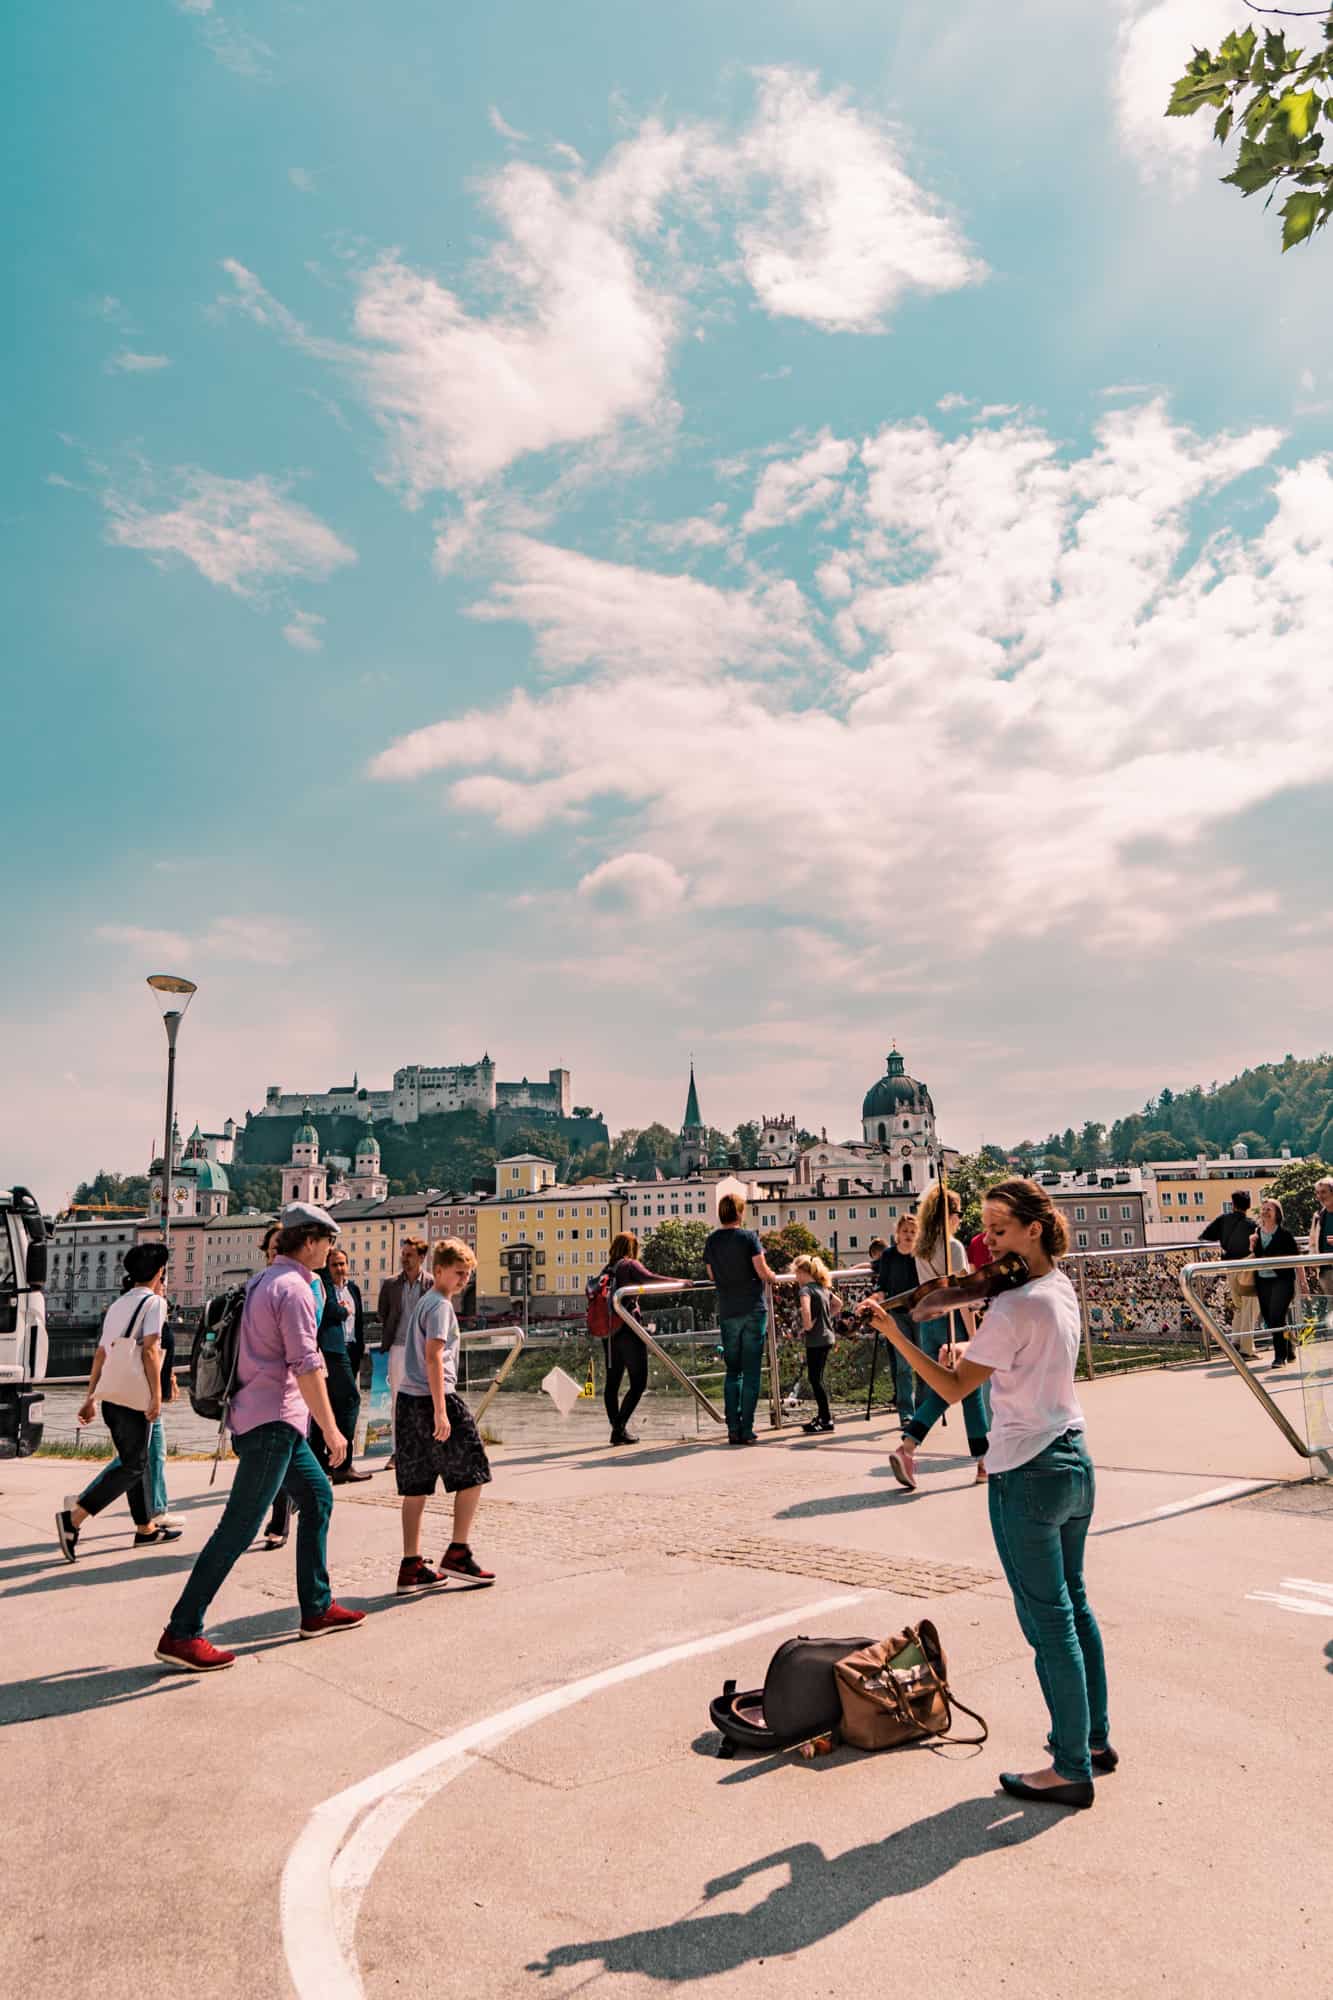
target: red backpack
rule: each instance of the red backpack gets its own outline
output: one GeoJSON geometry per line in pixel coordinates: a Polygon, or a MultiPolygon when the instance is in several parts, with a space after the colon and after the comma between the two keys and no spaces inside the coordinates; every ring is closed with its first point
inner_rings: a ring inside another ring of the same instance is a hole
{"type": "Polygon", "coordinates": [[[614,1284],[614,1272],[608,1269],[596,1277],[588,1279],[586,1285],[586,1323],[588,1333],[595,1338],[606,1339],[613,1333],[616,1320],[611,1301],[614,1284]]]}

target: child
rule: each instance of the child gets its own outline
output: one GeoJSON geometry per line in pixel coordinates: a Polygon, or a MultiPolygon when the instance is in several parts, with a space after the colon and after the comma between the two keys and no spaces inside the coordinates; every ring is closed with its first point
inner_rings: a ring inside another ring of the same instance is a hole
{"type": "Polygon", "coordinates": [[[828,1359],[836,1340],[833,1319],[842,1302],[831,1288],[831,1272],[819,1256],[801,1256],[794,1261],[793,1271],[799,1282],[799,1307],[806,1348],[806,1372],[816,1404],[816,1418],[802,1427],[807,1435],[831,1433],[834,1428],[829,1401],[823,1378],[828,1359]]]}
{"type": "Polygon", "coordinates": [[[459,1323],[451,1300],[467,1286],[477,1261],[471,1249],[459,1239],[446,1239],[436,1244],[432,1254],[433,1286],[417,1303],[405,1332],[403,1370],[395,1406],[395,1468],[398,1492],[402,1496],[403,1556],[397,1580],[397,1593],[408,1594],[443,1585],[480,1589],[496,1580],[474,1560],[468,1540],[483,1485],[492,1479],[488,1459],[472,1415],[456,1390],[460,1344],[459,1323]],[[439,1479],[454,1497],[453,1537],[436,1572],[421,1557],[422,1520],[427,1500],[439,1479]]]}

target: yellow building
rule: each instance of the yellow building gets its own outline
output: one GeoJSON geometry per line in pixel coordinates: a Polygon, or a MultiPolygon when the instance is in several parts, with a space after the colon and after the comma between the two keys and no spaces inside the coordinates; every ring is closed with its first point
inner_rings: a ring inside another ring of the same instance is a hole
{"type": "Polygon", "coordinates": [[[618,1184],[602,1183],[565,1186],[545,1181],[536,1169],[550,1167],[544,1160],[529,1167],[537,1186],[504,1190],[504,1169],[518,1162],[499,1162],[502,1191],[481,1201],[477,1208],[478,1305],[501,1305],[509,1295],[509,1279],[502,1252],[524,1242],[532,1245],[532,1297],[550,1304],[582,1302],[587,1281],[604,1267],[613,1237],[626,1227],[624,1192],[618,1184]]]}
{"type": "Polygon", "coordinates": [[[360,1287],[366,1311],[375,1313],[381,1285],[400,1270],[400,1250],[404,1237],[428,1238],[427,1211],[435,1198],[423,1193],[381,1200],[353,1200],[338,1204],[329,1211],[340,1228],[339,1244],[349,1257],[349,1277],[360,1287]]]}
{"type": "Polygon", "coordinates": [[[496,1192],[501,1195],[533,1192],[555,1184],[557,1176],[555,1166],[547,1158],[530,1154],[522,1154],[499,1159],[496,1165],[496,1192]]]}
{"type": "Polygon", "coordinates": [[[1149,1162],[1143,1166],[1144,1224],[1148,1246],[1196,1242],[1207,1224],[1230,1207],[1232,1192],[1244,1189],[1249,1195],[1257,1223],[1258,1202],[1278,1172],[1291,1157],[1258,1159],[1243,1155],[1213,1159],[1149,1162]]]}

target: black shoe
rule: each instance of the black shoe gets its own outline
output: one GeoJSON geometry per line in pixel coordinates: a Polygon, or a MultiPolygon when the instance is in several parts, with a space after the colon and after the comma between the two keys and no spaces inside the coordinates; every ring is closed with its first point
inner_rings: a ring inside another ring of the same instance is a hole
{"type": "Polygon", "coordinates": [[[737,1440],[742,1446],[753,1446],[758,1444],[759,1440],[754,1432],[742,1436],[737,1440]]]}
{"type": "Polygon", "coordinates": [[[1000,1786],[1008,1795],[1025,1801],[1086,1810],[1094,1804],[1095,1788],[1091,1781],[1067,1782],[1047,1787],[1028,1786],[1019,1774],[1001,1773],[1000,1786]]]}
{"type": "Polygon", "coordinates": [[[812,1420],[805,1423],[801,1426],[802,1432],[807,1435],[815,1435],[820,1433],[824,1427],[818,1420],[812,1420]]]}
{"type": "Polygon", "coordinates": [[[831,1419],[818,1423],[816,1427],[819,1432],[823,1434],[828,1434],[833,1432],[835,1428],[834,1421],[831,1419]]]}
{"type": "Polygon", "coordinates": [[[62,1509],[55,1516],[57,1534],[61,1551],[66,1561],[72,1563],[77,1559],[77,1544],[79,1531],[73,1522],[71,1512],[67,1509],[62,1509]]]}
{"type": "MultiPolygon", "coordinates": [[[[1091,1747],[1089,1755],[1094,1770],[1109,1774],[1117,1769],[1120,1760],[1117,1752],[1112,1746],[1108,1745],[1100,1749],[1091,1747]]],[[[1054,1748],[1053,1742],[1047,1738],[1046,1749],[1053,1754],[1054,1748]]]]}
{"type": "Polygon", "coordinates": [[[632,1445],[639,1443],[638,1434],[631,1433],[628,1429],[623,1429],[617,1434],[613,1434],[612,1442],[617,1444],[632,1445]]]}

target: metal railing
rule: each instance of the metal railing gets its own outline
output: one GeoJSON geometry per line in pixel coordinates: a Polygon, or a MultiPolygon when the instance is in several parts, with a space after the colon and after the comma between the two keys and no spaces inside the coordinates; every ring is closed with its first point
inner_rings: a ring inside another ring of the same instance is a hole
{"type": "MultiPolygon", "coordinates": [[[[1104,1262],[1127,1268],[1143,1264],[1147,1275],[1155,1277],[1160,1274],[1152,1268],[1153,1263],[1173,1257],[1188,1258],[1192,1253],[1196,1262],[1210,1257],[1215,1265],[1221,1262],[1217,1252],[1196,1244],[1079,1250],[1069,1254],[1062,1260],[1062,1266],[1072,1273],[1079,1299],[1084,1357],[1089,1379],[1096,1374],[1094,1337],[1111,1338],[1119,1331],[1143,1339],[1136,1326],[1111,1327],[1109,1331],[1103,1322],[1094,1326],[1093,1313],[1101,1309],[1102,1302],[1089,1296],[1089,1284],[1098,1282],[1099,1274],[1089,1268],[1104,1262]]],[[[1177,1279],[1177,1268],[1171,1267],[1162,1274],[1168,1293],[1177,1279]]],[[[1199,1335],[1203,1359],[1208,1357],[1208,1341],[1201,1322],[1199,1335]]],[[[1186,1345],[1190,1334],[1182,1324],[1177,1331],[1187,1337],[1178,1344],[1186,1345]]],[[[1119,1301],[1107,1301],[1110,1310],[1113,1314],[1119,1301]]]]}
{"type": "MultiPolygon", "coordinates": [[[[1200,1274],[1217,1275],[1216,1264],[1195,1260],[1183,1265],[1179,1278],[1181,1290],[1189,1306],[1216,1341],[1219,1348],[1294,1451],[1307,1462],[1317,1461],[1328,1475],[1333,1476],[1333,1431],[1327,1443],[1302,1438],[1233,1342],[1231,1329],[1225,1328],[1210,1304],[1195,1290],[1194,1281],[1200,1274]]],[[[1305,1254],[1284,1258],[1262,1257],[1225,1261],[1224,1270],[1226,1277],[1246,1271],[1257,1273],[1300,1272],[1318,1268],[1333,1268],[1333,1253],[1305,1254]]],[[[1333,1337],[1333,1299],[1321,1292],[1313,1295],[1322,1304],[1313,1326],[1321,1323],[1333,1337]]],[[[1303,1385],[1307,1391],[1307,1414],[1312,1410],[1305,1359],[1306,1340],[1298,1337],[1296,1344],[1303,1385]]],[[[1321,1407],[1333,1416],[1333,1364],[1329,1364],[1329,1387],[1320,1398],[1321,1407]]]]}

